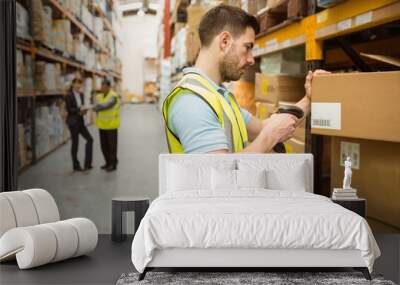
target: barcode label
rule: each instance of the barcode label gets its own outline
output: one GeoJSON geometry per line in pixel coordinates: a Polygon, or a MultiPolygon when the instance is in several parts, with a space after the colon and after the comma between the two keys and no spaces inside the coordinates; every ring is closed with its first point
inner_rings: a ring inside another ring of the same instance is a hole
{"type": "Polygon", "coordinates": [[[331,120],[323,119],[313,119],[313,125],[315,126],[326,127],[330,127],[331,125],[331,120]]]}
{"type": "Polygon", "coordinates": [[[286,48],[292,45],[292,43],[290,39],[283,41],[282,44],[283,47],[286,48]]]}
{"type": "Polygon", "coordinates": [[[365,13],[357,16],[355,19],[355,25],[362,25],[368,23],[372,21],[372,11],[365,13]]]}
{"type": "Polygon", "coordinates": [[[341,31],[351,28],[352,24],[352,19],[348,19],[343,21],[342,21],[337,24],[337,28],[340,32],[341,31]]]}
{"type": "Polygon", "coordinates": [[[317,24],[319,24],[326,21],[327,19],[327,11],[324,11],[322,12],[318,14],[317,15],[317,19],[316,17],[317,24]]]}
{"type": "Polygon", "coordinates": [[[278,47],[278,41],[275,39],[273,39],[267,42],[266,43],[266,47],[267,51],[271,51],[277,49],[278,47]]]}
{"type": "Polygon", "coordinates": [[[341,130],[341,103],[311,103],[311,127],[321,129],[330,129],[341,130]]]}

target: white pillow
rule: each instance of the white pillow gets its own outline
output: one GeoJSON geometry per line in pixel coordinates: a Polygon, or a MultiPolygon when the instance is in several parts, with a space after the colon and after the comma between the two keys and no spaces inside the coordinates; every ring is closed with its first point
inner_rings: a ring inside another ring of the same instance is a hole
{"type": "Polygon", "coordinates": [[[173,163],[169,163],[168,168],[167,191],[181,191],[197,189],[210,189],[211,185],[211,167],[201,166],[186,165],[173,163]]]}
{"type": "Polygon", "coordinates": [[[307,185],[309,185],[307,173],[305,168],[306,166],[305,162],[301,162],[303,163],[298,163],[291,165],[291,167],[284,170],[276,169],[271,169],[267,171],[267,189],[278,190],[303,191],[307,191],[306,190],[307,185]]]}
{"type": "Polygon", "coordinates": [[[258,171],[256,170],[266,169],[267,189],[276,190],[308,191],[306,189],[312,189],[312,181],[310,181],[310,172],[308,160],[296,160],[296,157],[282,159],[276,154],[276,158],[266,159],[257,158],[251,159],[240,159],[237,161],[239,170],[245,170],[258,171]]]}
{"type": "Polygon", "coordinates": [[[243,188],[267,188],[267,172],[264,168],[263,170],[238,170],[236,171],[237,179],[237,187],[238,189],[243,188]]]}
{"type": "Polygon", "coordinates": [[[212,168],[211,173],[211,189],[214,190],[236,190],[236,170],[228,169],[220,169],[212,168]]]}

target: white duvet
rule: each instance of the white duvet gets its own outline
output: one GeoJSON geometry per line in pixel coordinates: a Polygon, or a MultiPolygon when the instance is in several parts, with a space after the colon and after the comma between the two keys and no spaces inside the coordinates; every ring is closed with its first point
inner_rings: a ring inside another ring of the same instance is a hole
{"type": "Polygon", "coordinates": [[[328,198],[310,193],[297,191],[283,191],[259,189],[247,189],[249,190],[212,192],[206,191],[191,191],[169,192],[154,200],[139,227],[132,244],[132,261],[136,269],[141,273],[152,258],[155,249],[176,248],[271,248],[278,249],[282,248],[297,249],[359,249],[367,267],[372,272],[374,260],[380,256],[380,251],[366,221],[360,216],[332,202],[328,198]]]}

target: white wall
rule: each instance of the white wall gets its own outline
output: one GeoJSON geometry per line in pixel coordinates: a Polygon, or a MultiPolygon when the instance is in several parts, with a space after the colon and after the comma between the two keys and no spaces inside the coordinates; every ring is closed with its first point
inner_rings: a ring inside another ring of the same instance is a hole
{"type": "Polygon", "coordinates": [[[127,90],[139,95],[143,94],[144,74],[143,70],[144,68],[144,57],[157,57],[157,38],[160,19],[156,16],[147,15],[143,16],[128,16],[122,18],[123,47],[122,66],[122,75],[123,79],[122,84],[122,90],[127,90]]]}

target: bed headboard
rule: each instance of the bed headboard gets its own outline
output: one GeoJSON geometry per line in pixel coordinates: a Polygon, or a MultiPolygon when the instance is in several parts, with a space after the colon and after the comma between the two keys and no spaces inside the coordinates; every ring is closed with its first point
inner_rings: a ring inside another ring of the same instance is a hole
{"type": "Polygon", "coordinates": [[[279,163],[299,163],[304,162],[305,166],[305,178],[308,182],[305,191],[313,193],[313,158],[312,154],[160,154],[159,159],[159,195],[163,194],[166,190],[167,178],[167,168],[168,162],[182,162],[189,161],[194,163],[192,164],[200,164],[204,165],[204,163],[212,165],[221,160],[227,161],[228,160],[232,160],[236,166],[238,161],[250,162],[253,161],[261,161],[264,163],[274,165],[279,165],[279,163]]]}

